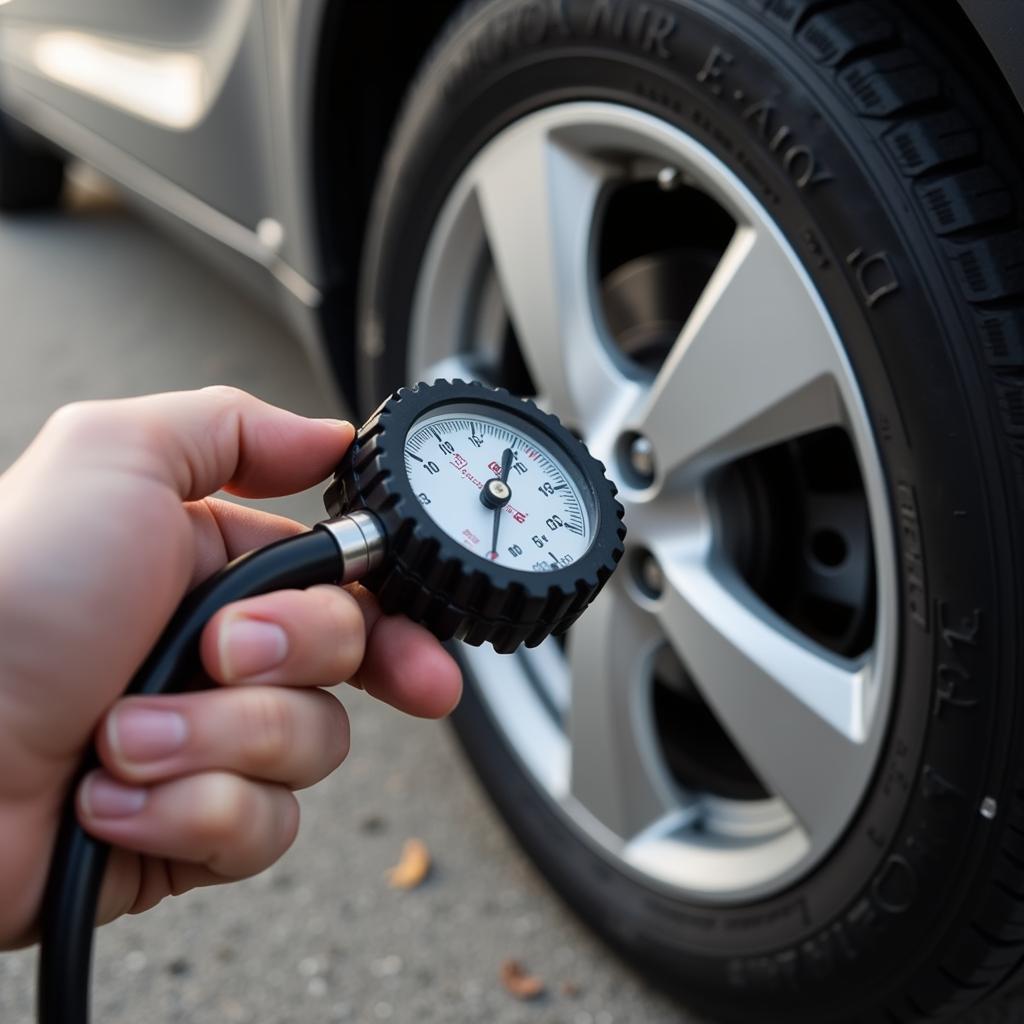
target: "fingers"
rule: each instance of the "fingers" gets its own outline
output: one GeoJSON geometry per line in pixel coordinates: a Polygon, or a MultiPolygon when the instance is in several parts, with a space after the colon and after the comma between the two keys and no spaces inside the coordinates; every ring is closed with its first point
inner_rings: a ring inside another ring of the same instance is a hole
{"type": "Polygon", "coordinates": [[[190,392],[170,393],[112,401],[77,403],[58,411],[47,426],[51,436],[64,436],[88,457],[117,460],[119,466],[162,479],[185,500],[196,500],[222,488],[248,497],[265,497],[292,493],[317,483],[329,474],[355,435],[353,425],[332,420],[312,420],[269,405],[238,389],[218,386],[190,392]]]}
{"type": "Polygon", "coordinates": [[[298,802],[286,786],[252,781],[227,772],[204,772],[150,787],[127,787],[99,769],[87,775],[77,792],[77,811],[83,827],[96,838],[147,855],[200,865],[223,880],[242,879],[265,869],[287,850],[295,838],[299,820],[298,802]]]}
{"type": "Polygon", "coordinates": [[[222,884],[229,880],[203,864],[171,860],[161,857],[144,855],[116,846],[111,850],[98,901],[97,924],[105,924],[125,914],[138,914],[151,909],[169,895],[176,896],[198,887],[222,884]]]}
{"type": "Polygon", "coordinates": [[[362,587],[349,588],[362,607],[369,633],[363,662],[351,681],[375,697],[409,714],[425,718],[441,718],[451,712],[461,698],[462,682],[459,666],[431,633],[404,617],[383,615],[375,599],[362,587]]]}
{"type": "Polygon", "coordinates": [[[417,717],[438,718],[450,713],[461,695],[461,675],[457,665],[431,633],[401,616],[383,616],[375,598],[362,587],[318,586],[306,591],[280,591],[232,604],[213,617],[201,640],[201,656],[207,672],[219,682],[324,685],[342,680],[351,681],[379,699],[417,717]]]}
{"type": "Polygon", "coordinates": [[[300,690],[277,687],[245,687],[157,697],[128,697],[118,701],[97,730],[97,748],[101,763],[114,778],[129,784],[150,784],[208,770],[223,770],[296,789],[314,785],[335,770],[348,754],[350,740],[349,723],[344,709],[334,696],[319,689],[300,690]]]}
{"type": "Polygon", "coordinates": [[[187,864],[144,855],[116,846],[111,849],[99,896],[97,912],[97,925],[103,925],[127,913],[136,914],[151,909],[169,895],[178,895],[199,884],[222,884],[226,881],[201,865],[187,864]],[[209,880],[203,883],[197,879],[193,884],[182,885],[181,868],[204,874],[209,880]]]}
{"type": "Polygon", "coordinates": [[[359,605],[346,590],[332,585],[322,585],[304,591],[284,590],[237,602],[224,608],[213,617],[203,632],[200,648],[203,665],[212,678],[224,684],[257,683],[328,685],[350,678],[363,660],[366,640],[365,620],[359,605]]]}
{"type": "Polygon", "coordinates": [[[373,696],[407,713],[418,717],[435,719],[444,717],[452,711],[461,697],[462,687],[461,673],[455,661],[426,629],[401,616],[382,616],[374,629],[363,664],[353,681],[373,696]]]}
{"type": "Polygon", "coordinates": [[[191,589],[238,556],[281,539],[308,531],[308,527],[291,519],[249,507],[210,497],[183,505],[191,521],[194,538],[194,560],[189,588],[191,589]]]}

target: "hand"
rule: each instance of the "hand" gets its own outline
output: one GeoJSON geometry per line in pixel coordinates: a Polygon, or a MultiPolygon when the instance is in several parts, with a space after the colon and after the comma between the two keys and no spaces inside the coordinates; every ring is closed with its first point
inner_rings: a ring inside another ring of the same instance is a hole
{"type": "Polygon", "coordinates": [[[302,490],[327,476],[354,436],[351,424],[303,419],[227,387],[196,392],[73,405],[56,412],[24,455],[0,480],[0,876],[0,949],[32,940],[65,790],[88,744],[96,739],[103,768],[84,779],[76,795],[80,821],[92,835],[116,845],[101,894],[100,921],[147,909],[169,894],[252,875],[268,866],[288,848],[296,833],[299,809],[292,790],[313,784],[342,763],[348,748],[348,722],[341,704],[318,686],[345,678],[408,713],[428,717],[444,716],[458,700],[461,680],[455,663],[430,634],[403,618],[382,616],[372,597],[360,588],[321,587],[263,595],[225,607],[207,626],[200,646],[204,668],[222,686],[210,691],[162,697],[120,697],[185,592],[237,555],[305,528],[289,520],[207,497],[219,488],[253,498],[302,490]]]}

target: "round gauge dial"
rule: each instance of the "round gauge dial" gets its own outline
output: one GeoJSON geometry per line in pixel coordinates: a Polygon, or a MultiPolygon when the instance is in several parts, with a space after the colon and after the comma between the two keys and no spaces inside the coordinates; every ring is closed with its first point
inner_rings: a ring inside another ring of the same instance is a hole
{"type": "Polygon", "coordinates": [[[593,539],[595,514],[589,489],[556,445],[546,446],[523,424],[486,414],[475,408],[454,406],[432,411],[414,422],[405,439],[404,461],[410,484],[425,512],[448,536],[478,556],[498,565],[529,572],[555,571],[575,564],[588,550],[593,539]]]}
{"type": "Polygon", "coordinates": [[[442,639],[458,638],[469,644],[491,643],[499,653],[539,644],[546,636],[564,633],[600,592],[624,554],[624,511],[600,463],[572,433],[530,401],[478,382],[440,381],[397,390],[373,412],[356,435],[325,494],[325,505],[332,518],[360,511],[370,514],[372,543],[383,553],[379,565],[362,578],[386,612],[406,614],[442,639]]]}

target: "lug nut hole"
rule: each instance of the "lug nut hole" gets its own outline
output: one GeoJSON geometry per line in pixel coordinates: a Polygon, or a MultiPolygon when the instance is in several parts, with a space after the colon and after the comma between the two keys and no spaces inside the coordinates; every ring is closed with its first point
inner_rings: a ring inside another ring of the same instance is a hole
{"type": "Polygon", "coordinates": [[[823,529],[815,532],[811,539],[811,553],[816,562],[829,569],[836,569],[843,565],[849,555],[849,546],[844,536],[837,531],[830,529],[823,529]]]}
{"type": "Polygon", "coordinates": [[[626,432],[620,437],[617,448],[618,458],[624,479],[629,485],[639,488],[646,488],[655,480],[656,470],[654,448],[649,439],[636,432],[626,432]]]}
{"type": "Polygon", "coordinates": [[[640,547],[633,550],[630,556],[630,563],[633,581],[636,588],[642,596],[650,600],[656,600],[662,596],[665,584],[663,571],[656,557],[648,549],[640,547]]]}

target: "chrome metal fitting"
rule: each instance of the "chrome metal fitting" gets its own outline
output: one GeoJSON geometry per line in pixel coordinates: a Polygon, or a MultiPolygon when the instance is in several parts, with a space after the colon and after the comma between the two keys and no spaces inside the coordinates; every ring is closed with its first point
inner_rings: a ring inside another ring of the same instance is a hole
{"type": "Polygon", "coordinates": [[[365,576],[382,562],[386,552],[386,538],[380,522],[374,514],[361,510],[317,524],[316,528],[325,530],[330,533],[338,546],[342,570],[338,583],[343,584],[354,582],[365,576]]]}

